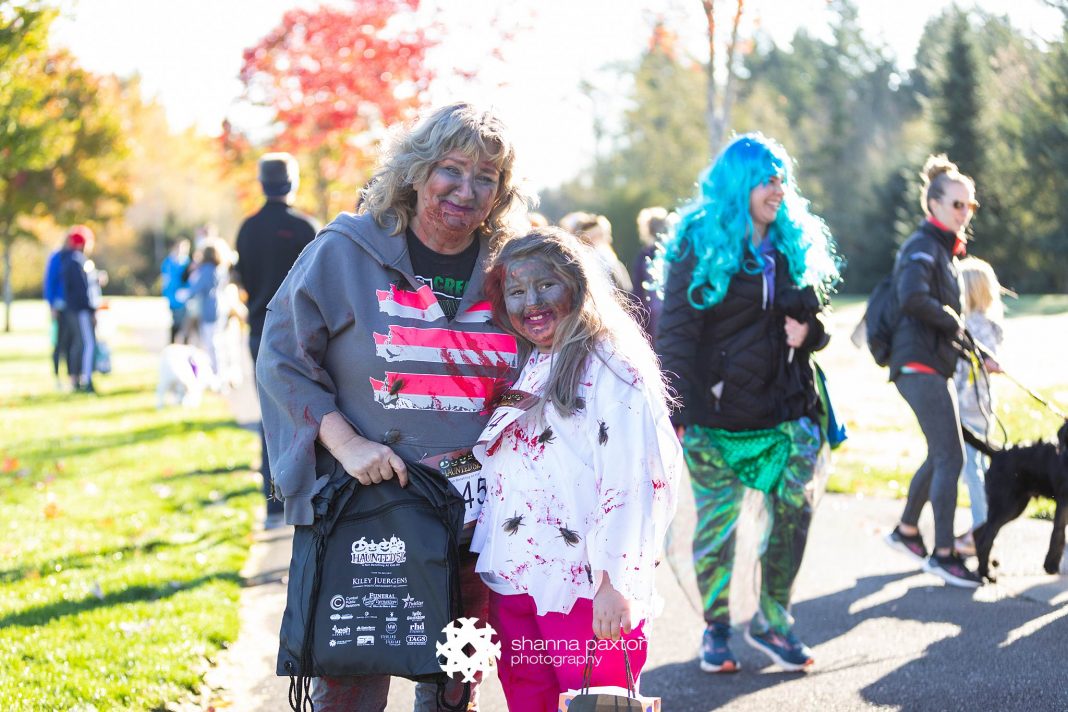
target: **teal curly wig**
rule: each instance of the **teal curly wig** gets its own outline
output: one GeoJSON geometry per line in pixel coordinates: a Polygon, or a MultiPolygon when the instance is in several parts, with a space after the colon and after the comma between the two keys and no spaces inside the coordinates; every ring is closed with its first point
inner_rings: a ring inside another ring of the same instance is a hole
{"type": "Polygon", "coordinates": [[[698,309],[711,308],[723,300],[733,275],[741,269],[754,273],[760,273],[763,259],[752,243],[754,228],[749,209],[751,191],[777,175],[781,180],[784,197],[774,222],[768,227],[768,235],[777,251],[785,257],[793,283],[801,287],[812,286],[824,301],[840,279],[841,258],[837,255],[834,241],[824,221],[810,211],[809,202],[798,192],[792,176],[792,160],[780,143],[757,132],[735,138],[701,176],[698,196],[680,210],[681,218],[665,255],[669,263],[678,261],[692,249],[697,259],[688,294],[691,304],[698,309]]]}

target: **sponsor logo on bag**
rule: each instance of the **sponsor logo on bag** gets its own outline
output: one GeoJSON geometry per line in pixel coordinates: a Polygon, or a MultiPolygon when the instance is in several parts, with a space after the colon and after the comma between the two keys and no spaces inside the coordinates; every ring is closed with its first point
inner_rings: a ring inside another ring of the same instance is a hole
{"type": "Polygon", "coordinates": [[[358,632],[375,632],[375,626],[364,625],[362,626],[356,626],[355,629],[358,632]]]}
{"type": "Polygon", "coordinates": [[[427,645],[427,635],[408,635],[406,639],[407,644],[412,645],[427,645]]]}
{"type": "Polygon", "coordinates": [[[339,614],[335,613],[330,616],[330,620],[336,621],[339,620],[348,620],[353,618],[352,614],[339,614]]]}
{"type": "Polygon", "coordinates": [[[345,608],[360,606],[360,601],[359,597],[353,596],[347,597],[339,594],[332,597],[330,601],[330,605],[333,610],[339,611],[345,608]]]}
{"type": "Polygon", "coordinates": [[[391,593],[369,593],[361,599],[364,607],[371,608],[395,608],[398,603],[397,597],[391,593]]]}
{"type": "Polygon", "coordinates": [[[351,549],[351,563],[361,565],[373,565],[396,566],[402,564],[406,561],[405,542],[395,536],[391,536],[387,541],[384,537],[380,542],[368,542],[364,536],[353,542],[351,549]]]}
{"type": "Polygon", "coordinates": [[[337,625],[332,626],[334,636],[346,636],[351,635],[351,627],[347,626],[343,628],[339,628],[337,625]]]}
{"type": "Polygon", "coordinates": [[[385,620],[388,622],[395,622],[398,620],[396,614],[392,613],[387,613],[385,620]]]}
{"type": "Polygon", "coordinates": [[[409,628],[410,632],[415,633],[420,633],[425,631],[425,623],[420,622],[410,623],[409,628]]]}
{"type": "Polygon", "coordinates": [[[374,646],[374,635],[362,635],[357,637],[356,642],[357,646],[374,646]]]}
{"type": "Polygon", "coordinates": [[[383,640],[387,646],[394,647],[398,647],[402,645],[401,641],[394,636],[390,635],[386,635],[388,636],[383,636],[383,640]]]}
{"type": "Polygon", "coordinates": [[[397,631],[398,627],[396,623],[386,623],[385,629],[387,633],[394,633],[397,631]]]}
{"type": "Polygon", "coordinates": [[[403,608],[419,608],[423,607],[424,603],[423,601],[414,599],[409,593],[405,598],[402,599],[404,604],[403,608]]]}
{"type": "Polygon", "coordinates": [[[421,621],[425,619],[425,615],[419,611],[414,611],[407,616],[407,620],[412,621],[421,621]]]}
{"type": "Polygon", "coordinates": [[[329,646],[332,647],[341,646],[349,644],[353,641],[351,640],[333,640],[333,639],[329,641],[329,646]]]}

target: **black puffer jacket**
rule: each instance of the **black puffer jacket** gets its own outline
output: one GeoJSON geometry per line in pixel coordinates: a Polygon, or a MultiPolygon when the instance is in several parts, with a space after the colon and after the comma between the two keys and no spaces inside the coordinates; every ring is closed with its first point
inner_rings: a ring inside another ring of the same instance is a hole
{"type": "Polygon", "coordinates": [[[763,308],[763,276],[740,271],[733,276],[723,301],[708,310],[697,310],[689,303],[687,293],[695,262],[692,249],[686,257],[670,266],[655,348],[683,405],[672,417],[674,425],[699,425],[734,431],[764,429],[804,416],[817,417],[819,404],[808,353],[823,348],[829,339],[818,316],[819,305],[811,288],[799,289],[790,278],[786,259],[777,253],[774,307],[763,308]],[[809,334],[805,342],[789,361],[784,329],[785,313],[809,324],[809,334]],[[798,306],[807,301],[808,310],[798,306]]]}
{"type": "Polygon", "coordinates": [[[915,362],[928,366],[947,378],[953,377],[960,350],[957,335],[963,324],[960,314],[962,310],[960,276],[953,250],[956,237],[925,220],[903,246],[895,264],[895,287],[901,314],[891,342],[890,379],[895,381],[904,365],[915,362]]]}

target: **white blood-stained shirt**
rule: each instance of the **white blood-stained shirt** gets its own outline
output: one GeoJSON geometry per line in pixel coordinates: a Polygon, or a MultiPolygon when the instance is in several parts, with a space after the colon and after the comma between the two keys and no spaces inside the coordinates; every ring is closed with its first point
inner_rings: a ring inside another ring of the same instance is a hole
{"type": "MultiPolygon", "coordinates": [[[[579,389],[583,407],[574,416],[564,417],[549,402],[541,414],[508,405],[507,398],[494,412],[473,450],[487,479],[488,493],[475,528],[471,549],[480,553],[476,569],[492,589],[503,594],[530,594],[540,615],[552,612],[567,613],[578,598],[592,599],[606,572],[615,588],[631,602],[633,622],[659,614],[662,604],[654,588],[654,570],[663,549],[666,532],[676,508],[677,485],[684,466],[681,449],[661,398],[633,366],[607,348],[599,348],[588,364],[579,389]]],[[[510,394],[523,393],[540,396],[547,382],[553,355],[536,353],[530,357],[510,394]]]]}

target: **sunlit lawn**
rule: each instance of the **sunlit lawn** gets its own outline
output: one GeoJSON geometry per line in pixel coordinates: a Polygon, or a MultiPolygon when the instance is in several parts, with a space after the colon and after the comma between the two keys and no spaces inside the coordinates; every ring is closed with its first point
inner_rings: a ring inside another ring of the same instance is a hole
{"type": "Polygon", "coordinates": [[[4,514],[0,539],[0,680],[0,710],[155,709],[188,696],[219,649],[237,636],[239,572],[247,556],[254,508],[261,499],[248,461],[257,449],[254,435],[235,426],[224,401],[211,396],[200,409],[155,409],[156,358],[120,335],[114,357],[115,374],[99,378],[100,397],[56,393],[47,359],[47,332],[40,320],[29,329],[24,318],[15,333],[0,335],[0,510],[4,514]]]}
{"type": "MultiPolygon", "coordinates": [[[[858,350],[849,342],[849,332],[862,313],[863,301],[854,297],[835,300],[839,314],[831,318],[833,337],[827,354],[819,357],[831,381],[833,398],[850,431],[850,439],[834,453],[834,470],[827,488],[832,491],[871,495],[904,497],[914,470],[923,461],[924,445],[914,417],[893,386],[886,382],[887,370],[876,367],[866,352],[858,350]]],[[[1003,364],[1015,379],[1038,390],[1039,395],[1062,410],[1068,409],[1068,371],[1056,348],[1062,341],[1068,321],[1068,295],[1044,295],[1009,300],[1003,364]]],[[[991,377],[997,413],[1005,432],[996,431],[992,441],[1013,443],[1054,437],[1061,420],[1004,376],[991,377]]],[[[1052,517],[1053,502],[1039,501],[1031,506],[1031,515],[1052,517]]],[[[964,507],[968,502],[967,491],[962,483],[959,503],[964,507]]]]}

